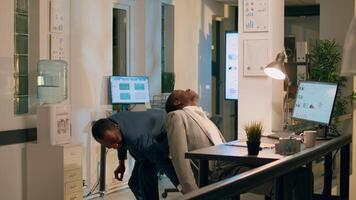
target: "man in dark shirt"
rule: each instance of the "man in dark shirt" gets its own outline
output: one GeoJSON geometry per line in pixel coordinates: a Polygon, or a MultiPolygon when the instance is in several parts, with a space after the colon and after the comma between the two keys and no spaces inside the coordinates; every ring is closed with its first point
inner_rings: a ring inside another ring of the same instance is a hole
{"type": "Polygon", "coordinates": [[[165,110],[151,109],[150,110],[139,112],[132,112],[126,111],[115,114],[108,118],[101,119],[95,122],[92,128],[92,134],[96,141],[108,148],[113,148],[118,149],[119,164],[117,168],[114,172],[116,179],[122,181],[125,170],[125,162],[127,149],[135,160],[135,164],[129,182],[129,186],[137,200],[152,200],[159,199],[158,190],[158,184],[157,173],[159,170],[165,173],[176,187],[179,183],[169,156],[169,150],[166,131],[164,123],[166,116],[165,110]]]}

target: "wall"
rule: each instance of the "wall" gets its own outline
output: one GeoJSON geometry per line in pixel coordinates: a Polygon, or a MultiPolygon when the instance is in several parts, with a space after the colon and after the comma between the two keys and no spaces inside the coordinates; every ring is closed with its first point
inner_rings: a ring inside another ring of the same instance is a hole
{"type": "MultiPolygon", "coordinates": [[[[264,38],[269,40],[268,51],[269,49],[269,58],[270,62],[274,60],[277,53],[283,51],[284,29],[284,0],[278,0],[274,1],[269,1],[269,32],[253,33],[243,33],[243,7],[241,4],[242,1],[239,2],[239,30],[240,34],[239,55],[239,91],[238,118],[239,134],[239,138],[246,137],[242,130],[244,125],[253,120],[263,121],[265,131],[277,130],[281,130],[282,126],[283,118],[283,88],[282,81],[273,80],[265,76],[259,77],[245,77],[243,74],[243,58],[244,54],[243,49],[243,41],[247,39],[259,39],[264,38]]],[[[258,56],[258,52],[256,52],[256,56],[258,56]]]]}
{"type": "Polygon", "coordinates": [[[294,36],[296,37],[296,41],[307,41],[314,40],[319,38],[319,31],[320,17],[318,16],[307,16],[305,17],[286,17],[285,20],[285,35],[286,37],[290,36],[294,36]]]}
{"type": "MultiPolygon", "coordinates": [[[[0,22],[3,27],[10,27],[8,28],[3,28],[0,33],[0,64],[1,68],[0,73],[0,113],[2,113],[0,123],[0,131],[4,130],[25,129],[23,128],[35,127],[35,116],[27,114],[25,115],[14,115],[14,104],[13,100],[14,96],[14,87],[15,87],[13,78],[14,72],[14,6],[14,0],[4,0],[1,2],[0,13],[0,22]]],[[[30,54],[32,49],[28,49],[30,54]]]]}
{"type": "Polygon", "coordinates": [[[198,91],[201,98],[200,103],[203,108],[208,112],[211,112],[211,86],[212,88],[211,81],[211,61],[212,27],[212,16],[223,16],[223,5],[212,0],[197,0],[193,1],[189,0],[180,0],[175,2],[175,36],[174,43],[175,47],[174,62],[174,71],[176,75],[176,89],[185,89],[189,88],[198,91]]]}
{"type": "Polygon", "coordinates": [[[112,72],[112,62],[110,45],[110,27],[109,23],[111,20],[111,2],[107,1],[103,2],[92,0],[82,0],[78,1],[71,1],[71,63],[72,67],[70,72],[72,76],[71,83],[72,130],[74,143],[81,143],[83,146],[84,178],[87,182],[87,184],[95,181],[97,176],[96,170],[98,154],[98,146],[91,138],[90,129],[92,121],[104,116],[104,112],[108,107],[107,92],[106,94],[107,81],[105,77],[110,76],[112,72]]]}
{"type": "Polygon", "coordinates": [[[347,30],[350,22],[354,14],[354,0],[342,0],[338,1],[330,0],[321,0],[320,3],[320,39],[335,39],[338,44],[342,45],[344,42],[347,30]]]}
{"type": "Polygon", "coordinates": [[[150,86],[150,96],[156,95],[161,93],[161,74],[162,70],[161,65],[161,13],[162,15],[161,8],[161,0],[155,0],[153,1],[145,1],[145,14],[146,12],[145,22],[145,75],[149,76],[150,86]]]}
{"type": "MultiPolygon", "coordinates": [[[[2,28],[0,34],[0,64],[1,68],[0,73],[0,101],[1,105],[0,110],[1,115],[0,120],[0,131],[22,128],[26,127],[25,117],[18,117],[14,116],[13,103],[14,83],[13,79],[14,67],[13,65],[14,61],[13,55],[14,49],[14,28],[2,28]]],[[[22,176],[23,169],[22,150],[24,146],[22,143],[18,145],[14,145],[0,146],[0,158],[1,162],[0,167],[0,193],[3,194],[5,199],[21,200],[23,197],[23,174],[22,176]]],[[[1,2],[0,13],[0,24],[4,27],[14,27],[14,0],[5,0],[1,2]]]]}
{"type": "MultiPolygon", "coordinates": [[[[345,37],[350,23],[355,11],[354,9],[355,5],[355,0],[342,0],[337,2],[332,0],[324,0],[320,2],[320,39],[326,39],[330,40],[335,39],[341,50],[344,43],[345,37]]],[[[349,77],[346,86],[343,90],[343,95],[348,95],[352,93],[353,87],[353,81],[349,77]]],[[[351,122],[343,124],[343,130],[351,131],[351,122]]]]}
{"type": "MultiPolygon", "coordinates": [[[[104,117],[107,111],[111,109],[108,101],[107,86],[107,77],[112,75],[112,12],[113,5],[129,8],[130,34],[129,44],[130,48],[129,71],[131,75],[147,75],[150,79],[150,90],[151,96],[160,93],[161,85],[161,41],[160,37],[161,33],[161,7],[160,0],[151,1],[137,0],[100,1],[92,0],[80,0],[71,2],[71,65],[76,67],[71,68],[71,94],[72,116],[72,126],[74,141],[82,144],[84,152],[84,176],[90,188],[97,179],[98,174],[99,152],[99,144],[91,138],[91,121],[104,117]]],[[[116,166],[116,160],[106,162],[116,166]]]]}
{"type": "MultiPolygon", "coordinates": [[[[0,23],[3,27],[0,32],[0,93],[0,131],[9,130],[31,128],[36,127],[36,116],[32,114],[20,115],[14,115],[14,106],[13,102],[14,86],[13,76],[14,72],[14,5],[15,0],[2,0],[0,10],[0,23]]],[[[26,179],[25,169],[26,163],[26,158],[24,152],[25,144],[15,144],[11,145],[0,146],[0,158],[1,162],[0,167],[0,191],[2,199],[21,200],[25,199],[25,192],[26,187],[25,183],[26,179]]],[[[39,16],[46,16],[46,9],[41,11],[41,7],[46,7],[48,2],[44,0],[31,1],[29,9],[29,21],[30,25],[29,30],[30,37],[29,46],[29,80],[30,102],[30,112],[34,114],[36,92],[34,82],[36,78],[35,75],[36,66],[35,64],[39,58],[46,58],[48,55],[47,51],[40,50],[39,46],[43,47],[49,45],[47,40],[41,41],[43,34],[40,30],[46,26],[46,17],[42,18],[39,16]]],[[[43,33],[47,38],[47,32],[43,33]]]]}
{"type": "Polygon", "coordinates": [[[25,193],[26,188],[25,181],[25,170],[24,145],[22,144],[15,144],[17,145],[0,146],[0,158],[1,162],[0,167],[0,187],[1,199],[22,200],[25,198],[25,193]]]}

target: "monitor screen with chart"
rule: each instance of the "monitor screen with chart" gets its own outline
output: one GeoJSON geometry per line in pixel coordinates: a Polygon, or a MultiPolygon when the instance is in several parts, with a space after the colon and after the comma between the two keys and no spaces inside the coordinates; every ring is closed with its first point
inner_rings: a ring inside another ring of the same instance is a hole
{"type": "Polygon", "coordinates": [[[292,116],[294,119],[298,119],[310,121],[315,122],[322,124],[329,125],[331,118],[333,109],[338,87],[337,83],[316,82],[308,81],[301,81],[299,84],[296,99],[292,116]]]}
{"type": "Polygon", "coordinates": [[[239,38],[239,34],[236,32],[226,32],[225,53],[225,99],[228,100],[238,100],[238,58],[239,38]]]}
{"type": "Polygon", "coordinates": [[[149,92],[148,77],[144,76],[111,76],[110,79],[110,92],[111,100],[112,104],[130,104],[145,103],[149,102],[149,92]]]}

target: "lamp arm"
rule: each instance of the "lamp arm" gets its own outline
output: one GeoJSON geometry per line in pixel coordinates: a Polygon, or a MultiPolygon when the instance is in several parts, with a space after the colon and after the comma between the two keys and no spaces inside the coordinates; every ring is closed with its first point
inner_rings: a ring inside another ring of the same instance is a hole
{"type": "Polygon", "coordinates": [[[284,96],[283,103],[283,109],[284,113],[283,122],[283,130],[287,130],[289,125],[288,119],[289,117],[289,105],[288,101],[289,97],[289,89],[291,84],[290,80],[288,76],[287,75],[284,83],[287,83],[286,92],[284,96]]]}

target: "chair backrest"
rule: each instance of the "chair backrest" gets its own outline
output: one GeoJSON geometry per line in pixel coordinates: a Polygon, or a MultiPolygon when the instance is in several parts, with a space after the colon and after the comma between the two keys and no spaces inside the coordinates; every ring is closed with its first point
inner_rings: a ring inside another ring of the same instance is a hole
{"type": "Polygon", "coordinates": [[[210,117],[210,120],[217,126],[220,131],[221,129],[221,125],[223,118],[221,115],[214,115],[210,117]]]}

